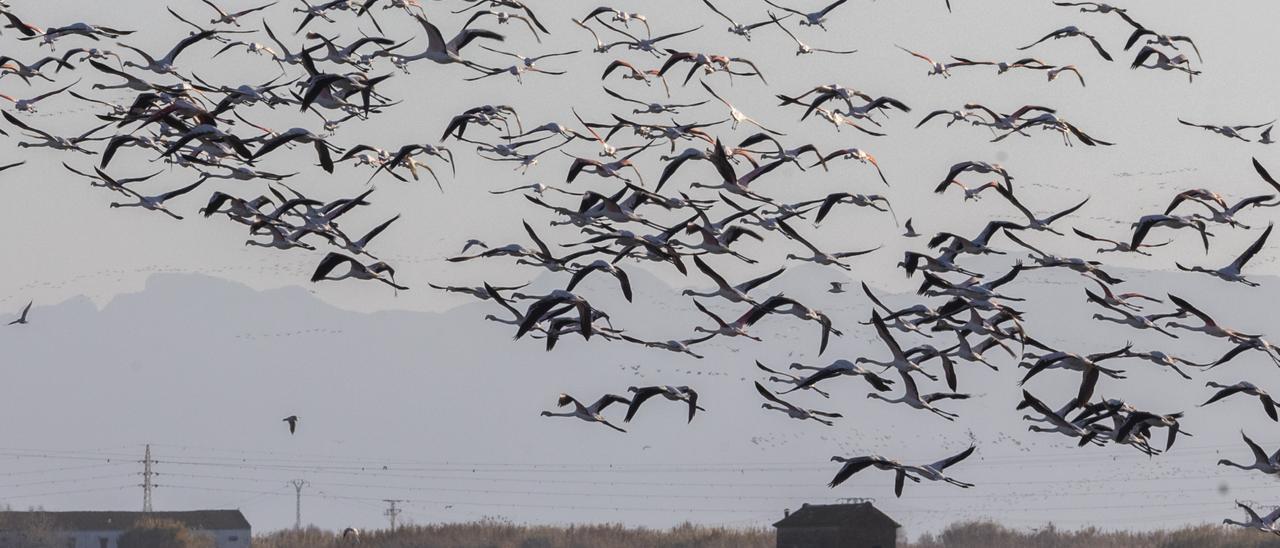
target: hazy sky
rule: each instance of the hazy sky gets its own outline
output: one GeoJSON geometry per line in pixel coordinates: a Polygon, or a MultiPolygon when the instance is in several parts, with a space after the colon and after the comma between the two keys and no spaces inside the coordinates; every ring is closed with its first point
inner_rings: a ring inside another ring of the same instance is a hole
{"type": "MultiPolygon", "coordinates": [[[[821,229],[796,227],[826,250],[885,248],[855,261],[855,273],[796,266],[771,286],[824,309],[849,333],[816,359],[816,330],[783,320],[760,329],[765,344],[713,343],[705,360],[575,339],[548,355],[534,342],[504,343],[510,332],[480,319],[491,309],[430,290],[425,283],[527,282],[540,272],[507,268],[510,261],[444,263],[470,237],[496,245],[525,241],[520,219],[543,228],[550,217],[514,193],[496,198],[486,192],[534,182],[563,184],[569,159],[553,151],[526,175],[476,157],[470,145],[452,142],[458,175],[435,163],[446,188],[379,177],[372,203],[344,219],[343,228],[358,234],[397,213],[405,215],[374,246],[412,290],[396,294],[378,284],[305,282],[322,253],[245,248],[243,226],[195,214],[213,189],[250,197],[266,191],[262,182],[213,182],[171,205],[188,220],[106,205],[117,198],[62,170],[59,161],[84,169],[98,158],[15,147],[11,136],[0,160],[27,159],[27,166],[0,173],[9,267],[0,271],[0,307],[15,311],[34,298],[33,325],[0,331],[0,345],[18,358],[1,411],[18,420],[6,438],[10,503],[61,509],[132,508],[140,497],[133,461],[149,441],[163,460],[157,508],[241,506],[259,530],[292,525],[292,478],[310,479],[304,519],[331,528],[380,525],[383,498],[413,499],[404,516],[418,522],[499,515],[523,522],[615,521],[664,526],[683,520],[758,526],[780,517],[782,508],[843,496],[871,496],[913,534],[959,519],[988,515],[1017,526],[1041,524],[1159,527],[1218,520],[1232,513],[1232,498],[1264,498],[1268,484],[1212,465],[1220,456],[1248,460],[1236,430],[1243,425],[1266,448],[1280,441],[1253,402],[1228,401],[1200,411],[1204,380],[1280,385],[1272,365],[1253,356],[1190,382],[1133,361],[1129,380],[1102,383],[1099,394],[1160,411],[1188,410],[1187,437],[1169,455],[1149,460],[1126,447],[1075,449],[1067,440],[1027,432],[1014,411],[1019,374],[1006,357],[998,375],[979,367],[962,373],[960,388],[983,396],[948,406],[963,417],[957,424],[865,399],[861,381],[836,381],[832,401],[804,397],[804,403],[846,414],[834,428],[797,422],[758,409],[753,359],[775,366],[881,353],[870,330],[854,324],[870,313],[860,295],[828,296],[825,282],[850,277],[893,292],[915,287],[892,264],[923,243],[899,238],[890,216],[838,209],[821,229]],[[677,409],[659,404],[626,435],[574,421],[537,417],[564,390],[589,399],[643,382],[694,385],[711,411],[685,427],[677,409]],[[915,484],[894,501],[887,477],[862,477],[832,492],[830,455],[875,452],[925,463],[962,449],[972,433],[980,451],[954,475],[979,484],[974,490],[915,484]],[[304,416],[298,437],[283,434],[279,416],[304,416]]],[[[1203,1],[1133,2],[1129,14],[1154,29],[1193,36],[1205,57],[1202,77],[1126,68],[1133,54],[1120,51],[1130,27],[1114,15],[1085,14],[1039,2],[954,0],[950,15],[940,2],[852,1],[833,12],[827,28],[796,31],[813,47],[858,48],[857,55],[794,57],[792,44],[778,29],[760,28],[750,43],[722,31],[727,25],[696,2],[618,2],[614,6],[647,14],[656,34],[706,26],[669,44],[675,49],[729,53],[754,60],[769,79],[706,79],[747,114],[786,133],[789,146],[861,147],[875,154],[893,187],[885,189],[868,165],[837,163],[829,173],[787,168],[760,182],[759,191],[791,202],[842,190],[884,194],[922,233],[949,230],[972,236],[990,218],[1012,218],[1016,211],[994,195],[975,203],[930,192],[954,162],[1000,161],[1013,173],[1020,198],[1038,212],[1063,209],[1090,195],[1091,202],[1063,224],[1119,238],[1140,215],[1159,212],[1178,189],[1208,187],[1235,199],[1268,191],[1249,165],[1251,155],[1280,171],[1275,148],[1235,141],[1177,124],[1176,118],[1224,124],[1271,121],[1277,83],[1268,40],[1280,8],[1269,2],[1239,2],[1231,13],[1203,1]],[[1064,147],[1053,132],[991,143],[984,127],[912,127],[926,112],[972,101],[1006,112],[1025,104],[1044,105],[1114,147],[1064,147]],[[888,137],[875,138],[778,108],[775,93],[795,94],[828,82],[897,98],[914,108],[882,122],[888,137]],[[1089,86],[1033,73],[962,67],[943,80],[893,44],[932,55],[1011,61],[1031,54],[1053,64],[1078,64],[1089,86]],[[1107,64],[1081,39],[1049,41],[1025,53],[1014,49],[1069,23],[1095,34],[1117,60],[1107,64]]],[[[553,120],[572,125],[571,105],[592,122],[632,110],[602,94],[598,74],[614,57],[653,67],[661,61],[638,52],[591,53],[591,34],[569,23],[599,3],[549,2],[535,9],[553,33],[538,45],[523,26],[480,22],[509,36],[501,48],[531,54],[581,49],[584,53],[541,63],[570,74],[462,82],[468,70],[419,62],[378,88],[403,103],[367,121],[345,123],[332,141],[341,146],[435,142],[452,114],[483,103],[514,105],[527,129],[553,120]]],[[[1208,257],[1186,233],[1151,258],[1103,256],[1130,290],[1158,294],[1175,289],[1244,331],[1276,333],[1266,306],[1275,299],[1276,252],[1267,249],[1249,266],[1266,287],[1252,290],[1170,270],[1174,260],[1216,267],[1229,262],[1276,213],[1263,209],[1246,215],[1254,231],[1219,229],[1208,257]]],[[[1041,340],[1082,352],[1104,351],[1127,340],[1203,360],[1226,349],[1192,336],[1175,342],[1090,321],[1078,276],[1039,272],[1024,275],[1009,291],[1028,299],[1028,330],[1041,340]]],[[[609,279],[590,280],[583,289],[638,337],[683,338],[700,319],[674,289],[707,283],[634,264],[638,304],[622,303],[609,279]]],[[[155,2],[14,2],[14,13],[46,28],[81,21],[140,31],[124,40],[149,52],[164,52],[188,32],[155,2]]],[[[331,176],[316,168],[308,147],[265,157],[262,170],[301,173],[288,182],[309,195],[327,200],[361,193],[369,171],[343,165],[331,176]]],[[[217,45],[203,42],[179,56],[179,69],[222,84],[261,83],[279,74],[270,60],[232,51],[208,62],[217,45]]],[[[95,124],[94,109],[61,95],[24,120],[55,133],[78,133],[95,124]]],[[[740,248],[765,265],[714,262],[732,280],[769,271],[793,245],[772,238],[740,248]]],[[[315,116],[257,105],[239,112],[276,129],[321,127],[315,116]]],[[[414,22],[389,11],[378,13],[386,33],[420,52],[426,37],[414,22]]],[[[108,171],[125,177],[162,169],[149,151],[121,151],[108,171]]],[[[1075,374],[1037,379],[1033,390],[1056,407],[1075,389],[1075,374]]],[[[309,28],[347,42],[374,28],[340,13],[338,25],[319,22],[309,28]]],[[[286,37],[299,20],[288,1],[264,13],[294,52],[302,38],[286,37]]],[[[430,17],[450,36],[464,20],[460,2],[430,2],[430,17]]],[[[88,90],[99,77],[88,65],[58,75],[59,86],[84,77],[76,91],[122,102],[130,96],[88,90]]],[[[1087,241],[1034,235],[1031,240],[1062,254],[1094,256],[1087,241]]],[[[610,78],[608,87],[628,96],[663,101],[660,88],[610,78]]],[[[194,181],[192,173],[175,168],[142,188],[159,193],[194,181]]],[[[672,190],[715,176],[707,164],[690,164],[667,185],[672,190]]],[[[741,22],[764,18],[764,2],[719,2],[741,22]]],[[[45,54],[5,30],[6,54],[26,61],[45,54]]],[[[0,79],[0,92],[25,98],[55,87],[0,79]]],[[[702,87],[672,80],[673,103],[706,99],[702,87]]],[[[721,119],[726,109],[713,102],[678,117],[681,121],[721,119]]],[[[169,5],[198,22],[212,17],[204,3],[183,0],[169,5]]],[[[645,181],[657,181],[659,146],[641,156],[645,181]]],[[[577,240],[574,231],[539,228],[550,243],[577,240]]],[[[713,131],[731,144],[753,132],[747,127],[713,131]]],[[[616,184],[586,176],[575,187],[610,191],[616,184]]],[[[506,61],[471,45],[466,55],[496,65],[506,61]]],[[[57,42],[57,54],[91,42],[74,36],[57,42]]],[[[582,141],[564,151],[594,157],[597,147],[582,141]]],[[[1009,260],[973,262],[1002,272],[1009,260]]],[[[660,223],[681,220],[651,212],[660,223]]],[[[564,282],[542,276],[540,287],[564,282]]]]}

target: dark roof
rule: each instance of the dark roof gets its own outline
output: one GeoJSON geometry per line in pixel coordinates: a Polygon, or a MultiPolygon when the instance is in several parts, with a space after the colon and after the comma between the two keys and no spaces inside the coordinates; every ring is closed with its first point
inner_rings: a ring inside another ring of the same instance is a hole
{"type": "Polygon", "coordinates": [[[828,505],[806,504],[783,519],[775,523],[773,527],[889,527],[898,528],[902,526],[877,509],[869,501],[855,504],[836,504],[828,505]]]}
{"type": "Polygon", "coordinates": [[[131,528],[140,520],[148,518],[177,521],[191,529],[200,530],[227,530],[250,529],[250,524],[239,510],[200,510],[194,511],[159,512],[81,511],[51,512],[41,511],[0,511],[0,530],[15,529],[28,520],[37,519],[48,519],[53,529],[61,531],[123,531],[131,528]]]}

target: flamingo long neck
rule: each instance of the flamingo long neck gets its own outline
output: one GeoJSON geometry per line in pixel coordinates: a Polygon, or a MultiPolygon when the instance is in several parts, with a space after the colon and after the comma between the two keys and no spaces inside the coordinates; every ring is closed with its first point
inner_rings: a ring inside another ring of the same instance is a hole
{"type": "Polygon", "coordinates": [[[1257,463],[1252,464],[1247,466],[1239,464],[1229,460],[1224,459],[1221,464],[1225,465],[1239,468],[1243,470],[1249,470],[1257,468],[1257,463]]]}
{"type": "Polygon", "coordinates": [[[889,403],[902,403],[906,401],[906,397],[905,396],[895,399],[891,399],[874,392],[868,395],[868,397],[882,400],[889,403]]]}

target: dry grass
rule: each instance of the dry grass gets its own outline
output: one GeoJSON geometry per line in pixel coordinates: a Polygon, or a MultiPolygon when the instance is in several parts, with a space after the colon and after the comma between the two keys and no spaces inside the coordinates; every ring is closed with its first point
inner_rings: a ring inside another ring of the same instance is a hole
{"type": "MultiPolygon", "coordinates": [[[[768,548],[776,546],[772,529],[733,529],[706,527],[686,524],[667,530],[631,528],[620,525],[583,525],[563,527],[519,525],[487,518],[478,522],[405,527],[394,532],[365,531],[358,545],[365,548],[768,548]]],[[[1050,525],[1034,531],[1009,529],[992,522],[967,522],[950,525],[939,534],[925,534],[914,543],[899,543],[899,548],[1280,548],[1280,537],[1255,531],[1212,525],[1194,526],[1176,530],[1137,533],[1107,532],[1092,528],[1065,530],[1050,525]]],[[[281,531],[254,538],[256,548],[346,548],[358,543],[344,540],[336,533],[310,528],[300,531],[281,531]]]]}
{"type": "Polygon", "coordinates": [[[1035,531],[1021,531],[1009,529],[992,522],[969,522],[951,525],[937,535],[924,535],[917,542],[910,544],[909,548],[1280,548],[1280,537],[1256,531],[1217,525],[1201,525],[1174,530],[1137,533],[1107,532],[1092,528],[1073,530],[1062,530],[1050,525],[1035,531]]]}
{"type": "MultiPolygon", "coordinates": [[[[643,548],[656,547],[679,548],[774,548],[773,530],[715,528],[686,524],[667,530],[632,528],[614,524],[559,527],[518,525],[498,520],[482,520],[478,522],[404,527],[392,533],[385,531],[365,531],[358,545],[364,548],[643,548]]],[[[311,528],[301,531],[282,531],[254,538],[255,548],[335,548],[356,545],[342,539],[338,534],[311,528]]]]}

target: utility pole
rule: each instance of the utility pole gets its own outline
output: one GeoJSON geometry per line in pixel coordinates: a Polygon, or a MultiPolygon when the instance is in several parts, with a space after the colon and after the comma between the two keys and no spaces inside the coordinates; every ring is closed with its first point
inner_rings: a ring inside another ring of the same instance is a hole
{"type": "Polygon", "coordinates": [[[397,518],[402,510],[397,508],[397,504],[404,501],[401,500],[385,499],[383,500],[389,505],[388,509],[384,511],[384,515],[389,517],[391,533],[395,531],[397,518]]]}
{"type": "Polygon", "coordinates": [[[301,479],[296,479],[289,482],[295,489],[296,494],[295,515],[295,530],[299,530],[301,527],[301,494],[304,487],[309,486],[309,482],[301,479]]]}
{"type": "Polygon", "coordinates": [[[152,512],[152,492],[153,486],[152,478],[155,474],[152,470],[153,461],[151,455],[150,445],[148,443],[145,447],[144,460],[141,462],[145,465],[143,470],[144,481],[142,485],[144,491],[143,506],[142,511],[146,513],[152,512]]]}

